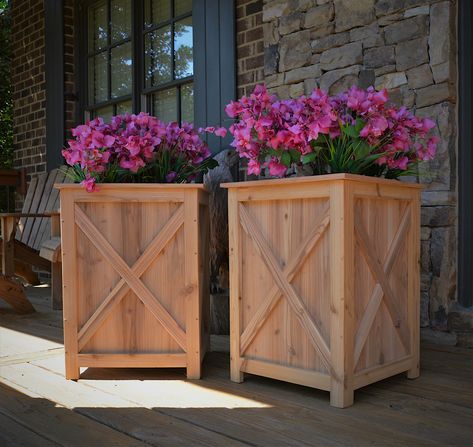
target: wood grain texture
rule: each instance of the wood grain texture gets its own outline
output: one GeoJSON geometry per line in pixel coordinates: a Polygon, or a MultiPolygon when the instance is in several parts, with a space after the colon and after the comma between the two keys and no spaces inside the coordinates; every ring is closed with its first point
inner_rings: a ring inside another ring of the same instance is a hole
{"type": "Polygon", "coordinates": [[[330,390],[332,406],[345,407],[353,403],[353,390],[403,371],[413,378],[418,375],[419,316],[419,198],[421,186],[389,180],[342,174],[327,176],[224,184],[229,190],[231,360],[231,379],[239,383],[246,372],[330,390]]]}
{"type": "MultiPolygon", "coordinates": [[[[170,188],[159,185],[144,188],[140,185],[102,185],[99,192],[86,194],[74,184],[60,187],[62,224],[69,229],[69,236],[75,239],[75,251],[74,262],[63,252],[63,270],[77,284],[76,289],[65,297],[64,308],[76,310],[70,341],[75,350],[72,359],[66,355],[66,364],[93,367],[187,367],[189,377],[199,378],[201,361],[208,344],[202,342],[206,330],[203,321],[208,322],[208,292],[203,285],[203,270],[207,265],[206,236],[205,227],[208,223],[206,200],[207,193],[200,185],[170,188]],[[68,210],[72,205],[72,211],[66,220],[62,209],[68,210]]],[[[65,337],[66,353],[70,351],[65,337]]],[[[65,334],[70,332],[65,324],[65,334]]]]}

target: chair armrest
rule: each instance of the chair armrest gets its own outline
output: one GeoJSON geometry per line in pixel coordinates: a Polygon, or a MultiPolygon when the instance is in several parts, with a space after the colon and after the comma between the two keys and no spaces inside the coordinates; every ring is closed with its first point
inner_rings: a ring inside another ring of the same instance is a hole
{"type": "Polygon", "coordinates": [[[59,215],[59,212],[47,212],[45,213],[0,213],[0,218],[18,218],[37,217],[51,217],[57,215],[59,215]]]}

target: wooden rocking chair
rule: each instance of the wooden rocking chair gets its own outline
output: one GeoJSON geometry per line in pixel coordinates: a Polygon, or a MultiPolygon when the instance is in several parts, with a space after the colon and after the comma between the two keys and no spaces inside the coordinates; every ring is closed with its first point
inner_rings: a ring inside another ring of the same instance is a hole
{"type": "Polygon", "coordinates": [[[34,308],[26,297],[23,286],[13,278],[14,275],[24,278],[27,282],[34,285],[39,284],[38,274],[33,271],[33,267],[45,271],[50,271],[52,276],[52,304],[54,309],[62,309],[62,284],[60,247],[59,202],[59,193],[54,187],[54,183],[62,183],[67,181],[64,172],[56,168],[48,174],[43,174],[32,179],[28,188],[21,213],[0,213],[1,229],[1,256],[2,274],[0,278],[0,297],[6,301],[16,310],[21,313],[34,312],[34,308]]]}

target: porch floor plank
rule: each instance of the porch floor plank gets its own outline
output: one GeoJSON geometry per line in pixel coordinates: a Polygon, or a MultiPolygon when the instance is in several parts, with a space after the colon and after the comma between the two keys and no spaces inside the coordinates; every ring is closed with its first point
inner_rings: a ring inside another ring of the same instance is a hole
{"type": "Polygon", "coordinates": [[[438,446],[442,445],[471,446],[473,433],[473,351],[451,347],[432,345],[423,346],[420,378],[408,381],[403,374],[355,391],[355,406],[342,410],[329,407],[329,393],[247,374],[244,384],[229,382],[228,337],[213,337],[213,351],[206,356],[202,381],[186,381],[184,369],[107,369],[89,368],[83,372],[78,382],[64,380],[61,312],[49,310],[48,288],[29,288],[28,295],[38,312],[30,315],[17,315],[5,305],[0,306],[0,446],[146,445],[159,446],[325,446],[438,446]]]}

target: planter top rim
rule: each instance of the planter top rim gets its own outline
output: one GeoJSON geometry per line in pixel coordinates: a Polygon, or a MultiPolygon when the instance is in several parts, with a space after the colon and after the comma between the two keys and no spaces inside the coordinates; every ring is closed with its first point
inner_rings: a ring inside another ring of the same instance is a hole
{"type": "Polygon", "coordinates": [[[277,179],[256,180],[239,182],[224,183],[219,186],[230,189],[235,188],[240,188],[260,186],[269,186],[277,184],[297,184],[322,182],[337,181],[341,180],[381,184],[399,186],[417,189],[423,189],[424,185],[416,183],[409,183],[391,179],[344,173],[339,173],[335,174],[317,175],[312,176],[296,177],[277,179]]]}
{"type": "MultiPolygon", "coordinates": [[[[100,189],[111,190],[124,190],[132,188],[135,189],[145,189],[152,190],[157,188],[170,190],[183,189],[188,189],[207,190],[204,184],[198,183],[124,183],[99,183],[97,184],[100,189]]],[[[54,183],[54,188],[61,190],[61,189],[86,190],[83,186],[78,183],[54,183]]]]}

